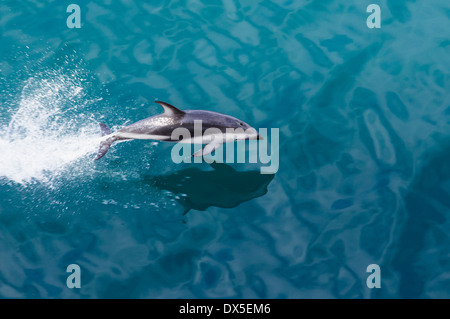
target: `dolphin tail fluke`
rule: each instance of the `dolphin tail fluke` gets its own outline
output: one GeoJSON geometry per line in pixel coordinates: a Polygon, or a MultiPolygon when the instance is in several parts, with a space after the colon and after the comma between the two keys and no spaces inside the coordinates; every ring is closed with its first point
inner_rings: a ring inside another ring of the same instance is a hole
{"type": "Polygon", "coordinates": [[[110,147],[115,140],[114,138],[109,138],[106,140],[101,142],[100,145],[98,153],[96,157],[95,156],[95,160],[97,160],[103,157],[108,151],[110,147]]]}
{"type": "Polygon", "coordinates": [[[105,124],[103,123],[99,123],[101,130],[101,135],[104,136],[108,135],[112,133],[111,129],[105,124]]]}
{"type": "MultiPolygon", "coordinates": [[[[115,140],[115,138],[114,137],[110,137],[100,143],[100,145],[98,153],[96,157],[95,156],[95,160],[97,160],[103,157],[107,152],[112,144],[115,140]]],[[[102,137],[105,136],[112,134],[111,130],[107,125],[103,123],[99,123],[101,129],[101,133],[102,137]]]]}

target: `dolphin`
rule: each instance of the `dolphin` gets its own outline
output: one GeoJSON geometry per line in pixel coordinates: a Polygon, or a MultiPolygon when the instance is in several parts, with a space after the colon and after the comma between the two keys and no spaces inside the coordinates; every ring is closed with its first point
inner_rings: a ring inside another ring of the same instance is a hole
{"type": "Polygon", "coordinates": [[[112,144],[117,141],[123,141],[135,139],[153,140],[200,144],[207,144],[203,149],[192,155],[198,157],[210,154],[222,144],[227,142],[246,139],[253,140],[262,139],[255,129],[246,123],[234,117],[216,112],[201,110],[181,110],[165,102],[159,101],[154,101],[163,107],[164,111],[163,113],[144,119],[122,128],[113,133],[109,127],[103,123],[99,123],[103,139],[100,144],[99,150],[95,160],[102,158],[107,152],[112,144]],[[172,132],[178,128],[183,128],[188,130],[190,134],[190,138],[180,138],[181,136],[172,136],[172,132]],[[202,135],[196,137],[194,130],[194,121],[201,121],[202,135]]]}

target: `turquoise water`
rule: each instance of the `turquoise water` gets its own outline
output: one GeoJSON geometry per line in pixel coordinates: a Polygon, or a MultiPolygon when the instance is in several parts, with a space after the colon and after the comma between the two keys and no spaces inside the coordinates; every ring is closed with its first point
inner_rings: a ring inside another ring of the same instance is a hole
{"type": "Polygon", "coordinates": [[[0,298],[449,298],[450,242],[449,234],[450,192],[450,81],[450,3],[443,1],[330,1],[234,1],[1,1],[0,14],[0,298]],[[280,128],[280,165],[276,175],[260,175],[256,164],[174,164],[170,157],[172,143],[135,141],[115,145],[102,160],[94,162],[99,140],[99,120],[116,129],[162,111],[154,100],[161,99],[181,108],[199,108],[233,115],[258,128],[280,128]],[[381,29],[368,29],[366,7],[372,2],[381,5],[381,29]],[[70,30],[66,25],[68,4],[80,4],[82,28],[70,30]],[[381,265],[381,288],[368,289],[366,282],[368,264],[381,265]],[[67,265],[81,266],[81,289],[66,288],[67,265]]]}

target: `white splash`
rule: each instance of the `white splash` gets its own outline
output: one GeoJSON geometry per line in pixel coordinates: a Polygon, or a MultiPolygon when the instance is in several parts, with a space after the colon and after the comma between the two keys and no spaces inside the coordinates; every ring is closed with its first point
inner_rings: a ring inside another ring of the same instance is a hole
{"type": "MultiPolygon", "coordinates": [[[[22,92],[18,104],[10,107],[17,108],[8,125],[0,130],[0,179],[4,178],[25,185],[37,181],[49,183],[63,171],[69,171],[70,167],[84,157],[90,160],[87,156],[96,152],[100,140],[98,127],[91,115],[84,114],[83,109],[90,101],[85,98],[79,79],[58,74],[29,78],[22,92]]],[[[10,112],[2,111],[3,115],[10,112]]]]}

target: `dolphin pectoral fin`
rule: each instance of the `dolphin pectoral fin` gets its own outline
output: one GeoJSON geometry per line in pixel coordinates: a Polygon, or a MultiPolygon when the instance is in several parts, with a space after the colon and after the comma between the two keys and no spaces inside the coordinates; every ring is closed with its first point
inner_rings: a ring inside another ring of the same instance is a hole
{"type": "Polygon", "coordinates": [[[106,154],[109,149],[111,145],[115,140],[114,138],[110,138],[106,140],[101,142],[100,145],[98,153],[96,157],[95,156],[95,160],[97,160],[101,158],[106,154]]]}
{"type": "Polygon", "coordinates": [[[193,154],[194,157],[199,157],[207,155],[211,153],[222,145],[222,142],[212,142],[208,144],[203,148],[204,149],[198,151],[193,154]]]}
{"type": "Polygon", "coordinates": [[[203,149],[202,149],[198,151],[193,154],[192,156],[197,157],[201,157],[203,154],[202,155],[203,149]]]}

